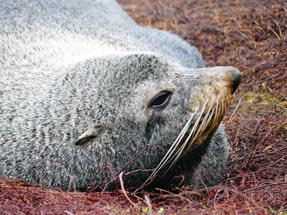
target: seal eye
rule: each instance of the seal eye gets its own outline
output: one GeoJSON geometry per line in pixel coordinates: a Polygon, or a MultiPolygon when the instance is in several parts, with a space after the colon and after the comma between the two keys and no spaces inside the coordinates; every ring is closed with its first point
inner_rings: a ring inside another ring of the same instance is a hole
{"type": "Polygon", "coordinates": [[[171,95],[172,93],[168,91],[163,91],[159,93],[153,97],[149,103],[148,107],[153,109],[158,110],[165,108],[168,104],[170,100],[171,95]]]}

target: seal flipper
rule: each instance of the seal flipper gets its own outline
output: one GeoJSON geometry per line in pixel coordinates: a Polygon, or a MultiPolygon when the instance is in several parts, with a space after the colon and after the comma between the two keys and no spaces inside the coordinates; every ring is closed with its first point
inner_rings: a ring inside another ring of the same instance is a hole
{"type": "Polygon", "coordinates": [[[74,144],[77,145],[82,145],[93,139],[97,138],[98,137],[103,133],[105,129],[102,126],[98,125],[100,126],[96,126],[88,129],[81,134],[74,144]]]}

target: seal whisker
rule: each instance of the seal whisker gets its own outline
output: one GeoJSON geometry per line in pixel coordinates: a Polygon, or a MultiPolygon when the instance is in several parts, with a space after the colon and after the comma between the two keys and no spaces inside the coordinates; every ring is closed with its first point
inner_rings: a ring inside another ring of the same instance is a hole
{"type": "Polygon", "coordinates": [[[169,150],[156,169],[158,169],[158,170],[162,168],[162,167],[165,163],[170,157],[173,154],[177,147],[180,142],[181,142],[185,135],[188,130],[189,127],[194,116],[197,111],[196,109],[196,111],[189,120],[186,124],[177,138],[174,142],[169,150]]]}
{"type": "MultiPolygon", "coordinates": [[[[211,119],[213,115],[212,109],[213,103],[214,105],[214,100],[213,100],[205,116],[202,120],[200,126],[197,130],[197,132],[194,137],[194,139],[195,141],[197,137],[203,133],[208,126],[210,121],[210,117],[211,119]]],[[[191,148],[190,146],[189,150],[191,148]]]]}
{"type": "MultiPolygon", "coordinates": [[[[199,128],[195,128],[197,129],[193,130],[197,132],[192,136],[192,141],[190,141],[191,137],[191,134],[188,141],[189,145],[187,150],[186,151],[190,150],[192,147],[194,142],[197,138],[197,137],[201,135],[207,127],[213,115],[212,106],[214,102],[214,100],[213,99],[212,104],[209,108],[206,114],[202,120],[202,116],[201,114],[198,119],[200,120],[199,128]]],[[[205,108],[207,104],[208,103],[206,103],[202,111],[202,114],[204,113],[205,108]]]]}
{"type": "MultiPolygon", "coordinates": [[[[151,174],[145,182],[141,185],[139,189],[140,189],[145,186],[148,182],[150,182],[153,178],[169,161],[170,160],[174,159],[170,157],[173,155],[175,155],[174,153],[184,137],[188,130],[196,113],[198,112],[199,108],[199,106],[193,113],[192,115],[181,131],[180,133],[170,148],[158,165],[151,174]]],[[[197,120],[198,121],[199,117],[197,120]]]]}
{"type": "Polygon", "coordinates": [[[217,96],[216,103],[215,111],[215,115],[213,119],[213,123],[216,123],[218,120],[221,113],[220,107],[219,104],[219,96],[217,96]]]}
{"type": "MultiPolygon", "coordinates": [[[[170,169],[176,162],[182,154],[182,153],[186,147],[189,142],[190,138],[191,140],[192,135],[194,132],[193,130],[197,130],[196,129],[198,125],[199,119],[199,117],[196,122],[195,123],[195,124],[192,129],[192,132],[190,132],[190,133],[184,142],[177,151],[173,154],[172,158],[168,161],[166,161],[166,163],[170,162],[172,159],[173,161],[169,166],[165,172],[164,174],[166,174],[170,169]]],[[[190,123],[189,127],[191,125],[190,123]]],[[[180,144],[180,142],[177,143],[180,144]]]]}
{"type": "Polygon", "coordinates": [[[185,141],[180,147],[176,153],[173,157],[173,161],[169,166],[165,173],[175,164],[182,155],[188,144],[192,145],[192,144],[196,138],[194,137],[197,135],[193,136],[194,132],[198,130],[199,129],[198,127],[200,124],[201,118],[203,114],[207,104],[207,102],[206,102],[203,107],[201,112],[194,125],[191,131],[185,141]],[[192,142],[190,142],[190,140],[192,137],[192,142]]]}
{"type": "Polygon", "coordinates": [[[179,144],[182,140],[187,132],[192,120],[194,115],[193,115],[186,124],[184,128],[182,130],[178,137],[174,142],[169,150],[165,156],[161,161],[161,163],[160,161],[161,166],[158,165],[159,169],[161,169],[174,153],[174,152],[179,144]]]}
{"type": "Polygon", "coordinates": [[[201,112],[193,126],[191,131],[183,144],[180,148],[179,150],[182,151],[184,149],[191,138],[191,136],[192,138],[194,133],[198,128],[199,123],[200,125],[201,118],[204,112],[204,110],[207,104],[207,101],[204,105],[204,107],[203,107],[201,112]]]}
{"type": "MultiPolygon", "coordinates": [[[[146,185],[151,182],[154,177],[166,163],[172,155],[176,149],[179,143],[180,143],[184,136],[187,131],[188,127],[187,128],[188,123],[187,123],[178,136],[176,140],[172,145],[169,150],[165,155],[163,159],[162,159],[158,165],[153,171],[151,174],[145,181],[136,191],[136,192],[141,189],[146,185]]],[[[192,119],[191,117],[190,121],[192,119]]]]}
{"type": "Polygon", "coordinates": [[[221,115],[225,112],[226,108],[225,103],[222,99],[221,101],[221,105],[220,109],[221,107],[220,112],[218,119],[217,118],[218,121],[221,120],[220,117],[220,115],[222,119],[223,115],[221,115]]]}

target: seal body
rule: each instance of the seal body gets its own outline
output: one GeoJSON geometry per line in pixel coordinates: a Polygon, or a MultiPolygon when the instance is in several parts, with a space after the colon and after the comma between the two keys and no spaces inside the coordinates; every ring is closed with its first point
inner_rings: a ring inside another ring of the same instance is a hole
{"type": "Polygon", "coordinates": [[[138,187],[151,182],[155,177],[162,181],[182,175],[186,184],[197,185],[200,180],[209,185],[217,183],[229,153],[229,146],[220,123],[231,100],[239,74],[236,69],[229,67],[206,68],[203,59],[196,49],[178,37],[167,32],[139,26],[125,14],[113,0],[61,0],[57,1],[35,0],[0,0],[0,164],[0,176],[5,177],[18,178],[28,182],[50,187],[71,188],[84,188],[90,185],[98,185],[104,187],[122,172],[126,174],[125,180],[126,186],[138,187]]]}

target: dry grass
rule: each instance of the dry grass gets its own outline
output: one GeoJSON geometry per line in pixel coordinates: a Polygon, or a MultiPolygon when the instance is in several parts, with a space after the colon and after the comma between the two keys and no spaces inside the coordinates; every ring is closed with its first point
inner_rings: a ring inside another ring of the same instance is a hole
{"type": "Polygon", "coordinates": [[[241,70],[243,76],[236,103],[231,108],[225,120],[226,128],[233,150],[228,168],[221,184],[214,187],[201,190],[191,190],[187,187],[178,188],[177,192],[172,193],[162,190],[156,193],[140,193],[136,195],[119,191],[113,193],[83,192],[66,192],[26,185],[18,181],[0,180],[0,214],[170,214],[276,214],[287,215],[287,83],[287,4],[286,0],[268,1],[238,0],[229,1],[225,0],[179,0],[175,1],[167,0],[119,0],[123,7],[138,23],[171,31],[179,35],[192,44],[196,45],[209,66],[222,65],[232,65],[241,70]]]}

